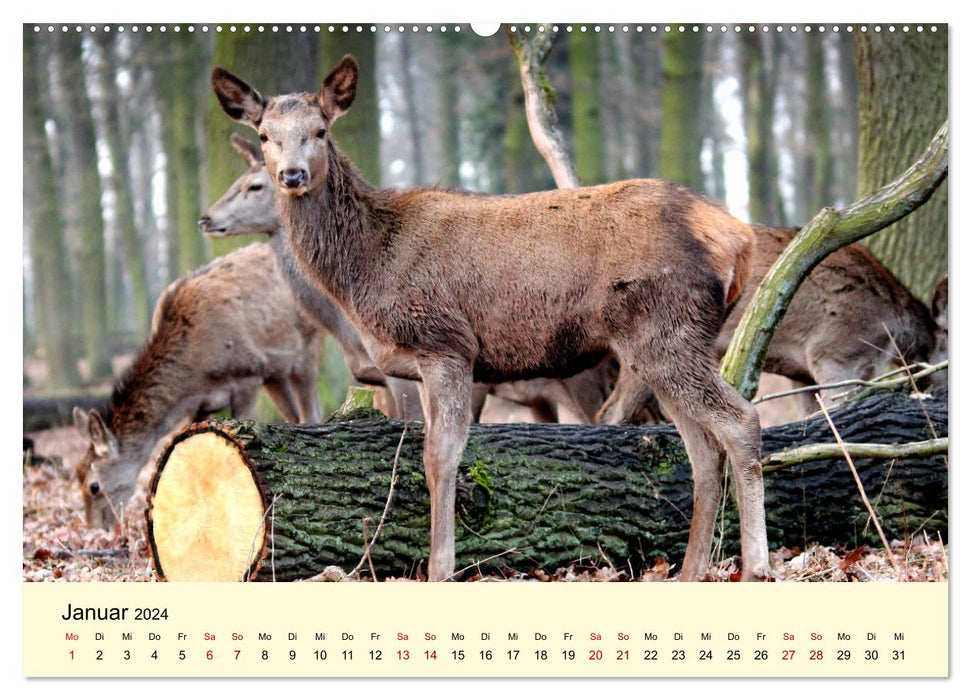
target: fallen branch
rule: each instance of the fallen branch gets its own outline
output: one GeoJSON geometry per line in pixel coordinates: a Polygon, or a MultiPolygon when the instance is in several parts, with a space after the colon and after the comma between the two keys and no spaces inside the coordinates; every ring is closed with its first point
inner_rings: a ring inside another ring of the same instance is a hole
{"type": "Polygon", "coordinates": [[[844,455],[860,458],[893,459],[918,456],[948,455],[949,438],[938,438],[924,441],[891,445],[872,443],[823,443],[806,445],[780,451],[764,457],[762,461],[764,474],[781,468],[823,459],[831,459],[844,455]]]}

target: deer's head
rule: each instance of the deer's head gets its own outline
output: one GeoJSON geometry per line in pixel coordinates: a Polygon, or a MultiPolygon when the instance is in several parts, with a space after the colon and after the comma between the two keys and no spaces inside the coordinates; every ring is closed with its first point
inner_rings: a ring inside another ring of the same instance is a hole
{"type": "Polygon", "coordinates": [[[76,406],[73,412],[75,425],[79,433],[88,443],[88,448],[84,456],[75,468],[75,473],[81,488],[88,528],[107,528],[112,526],[133,494],[138,472],[141,466],[134,459],[126,459],[121,450],[118,441],[99,412],[95,410],[86,413],[76,406]]]}
{"type": "Polygon", "coordinates": [[[331,125],[350,108],[355,96],[359,68],[353,57],[346,55],[323,81],[318,93],[299,93],[284,95],[266,100],[243,80],[221,67],[213,69],[211,80],[214,90],[223,109],[232,119],[252,127],[259,136],[267,171],[278,191],[290,197],[299,197],[321,187],[326,182],[330,152],[333,147],[330,135],[331,125]]]}
{"type": "Polygon", "coordinates": [[[226,192],[199,220],[199,228],[211,238],[257,233],[272,234],[280,228],[280,218],[273,201],[273,183],[264,165],[263,155],[260,146],[234,133],[231,138],[232,145],[243,157],[249,167],[230,187],[226,192]]]}

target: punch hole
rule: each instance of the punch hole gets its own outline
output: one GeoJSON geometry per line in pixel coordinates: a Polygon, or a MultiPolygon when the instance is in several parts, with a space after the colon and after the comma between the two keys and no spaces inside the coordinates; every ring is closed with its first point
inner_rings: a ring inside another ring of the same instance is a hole
{"type": "Polygon", "coordinates": [[[492,36],[498,32],[500,28],[500,23],[496,22],[497,23],[472,23],[471,28],[474,33],[479,36],[486,37],[492,36]]]}

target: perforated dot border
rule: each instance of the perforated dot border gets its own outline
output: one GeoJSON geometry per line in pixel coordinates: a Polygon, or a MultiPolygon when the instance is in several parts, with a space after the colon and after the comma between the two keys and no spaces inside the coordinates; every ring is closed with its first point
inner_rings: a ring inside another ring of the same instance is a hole
{"type": "MultiPolygon", "coordinates": [[[[290,24],[120,24],[116,25],[74,24],[35,24],[32,29],[36,33],[67,32],[71,31],[93,33],[100,31],[160,33],[200,32],[259,33],[275,34],[282,33],[393,33],[406,34],[462,33],[474,34],[468,25],[448,24],[290,24]]],[[[552,32],[635,33],[724,33],[809,33],[870,32],[909,33],[938,32],[938,25],[907,24],[688,24],[577,24],[551,25],[552,32]]],[[[526,25],[508,25],[509,31],[527,33],[548,31],[546,25],[526,25]]]]}

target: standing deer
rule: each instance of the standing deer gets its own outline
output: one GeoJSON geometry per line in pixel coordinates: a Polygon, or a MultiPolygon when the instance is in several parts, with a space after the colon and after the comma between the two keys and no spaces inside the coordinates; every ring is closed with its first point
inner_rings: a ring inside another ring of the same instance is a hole
{"type": "Polygon", "coordinates": [[[74,408],[75,426],[90,446],[75,471],[82,489],[88,527],[97,528],[111,523],[133,494],[138,475],[157,442],[185,419],[199,420],[228,407],[237,418],[252,415],[260,386],[264,387],[288,422],[320,422],[321,411],[316,384],[323,334],[303,316],[282,278],[274,256],[266,244],[254,244],[218,259],[169,285],[156,304],[151,335],[113,391],[106,415],[74,408]]]}
{"type": "Polygon", "coordinates": [[[212,71],[212,86],[228,116],[257,130],[281,217],[296,258],[306,275],[333,296],[359,331],[369,355],[386,375],[421,381],[420,394],[425,419],[424,464],[431,505],[430,580],[447,580],[454,571],[456,470],[468,437],[473,381],[492,383],[537,377],[566,377],[598,364],[610,351],[657,395],[684,440],[694,473],[694,508],[681,579],[699,579],[707,573],[726,452],[731,460],[739,504],[744,581],[769,578],[758,414],[718,374],[712,347],[729,306],[738,299],[747,278],[754,237],[750,228],[689,189],[661,180],[634,180],[593,187],[510,196],[491,196],[431,188],[377,190],[366,182],[336,146],[329,129],[354,101],[358,76],[357,61],[346,55],[323,81],[318,91],[265,98],[241,79],[219,66],[212,71]]]}
{"type": "MultiPolygon", "coordinates": [[[[875,256],[858,243],[836,250],[813,269],[792,300],[770,343],[763,369],[804,384],[830,384],[850,379],[872,379],[889,365],[925,361],[946,353],[946,314],[935,313],[943,319],[944,327],[933,319],[924,304],[913,296],[875,256]],[[935,351],[935,343],[945,349],[935,351]]],[[[715,346],[718,358],[724,355],[745,309],[765,275],[795,235],[795,231],[753,226],[757,245],[749,281],[718,335],[715,346]]],[[[598,422],[611,424],[637,422],[644,409],[654,422],[658,418],[650,390],[626,368],[621,368],[615,391],[597,414],[598,422]]],[[[818,409],[810,394],[804,394],[806,413],[818,409]]],[[[845,389],[822,390],[822,397],[828,401],[845,389]]],[[[946,306],[946,278],[943,284],[945,302],[936,302],[935,309],[946,306]]]]}
{"type": "MultiPolygon", "coordinates": [[[[359,336],[333,298],[310,283],[299,269],[287,241],[287,235],[274,202],[274,185],[265,167],[260,146],[234,133],[230,138],[233,147],[243,158],[248,168],[198,221],[201,231],[213,238],[257,233],[266,234],[295,296],[307,314],[335,337],[355,378],[367,384],[384,384],[387,388],[376,393],[375,403],[387,416],[411,421],[423,419],[417,385],[409,380],[383,376],[368,356],[359,336]]],[[[472,404],[473,420],[478,420],[487,393],[529,408],[538,422],[558,422],[564,409],[576,420],[591,424],[597,410],[606,398],[606,378],[602,369],[598,368],[569,378],[561,379],[544,378],[489,386],[476,384],[472,404]]]]}

